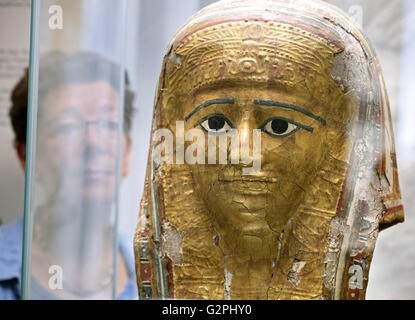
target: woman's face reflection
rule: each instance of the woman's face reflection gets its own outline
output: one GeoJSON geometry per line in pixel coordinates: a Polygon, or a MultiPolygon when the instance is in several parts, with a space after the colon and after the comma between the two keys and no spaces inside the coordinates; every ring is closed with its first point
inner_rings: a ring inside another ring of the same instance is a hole
{"type": "MultiPolygon", "coordinates": [[[[269,89],[238,87],[230,87],[217,90],[209,90],[196,94],[193,100],[183,104],[185,113],[191,115],[186,122],[187,130],[199,125],[207,137],[211,132],[217,136],[221,131],[224,135],[230,129],[249,129],[249,136],[239,135],[239,139],[252,139],[252,130],[261,130],[261,171],[254,175],[242,175],[243,165],[192,165],[191,168],[196,188],[209,209],[214,215],[221,232],[241,243],[241,250],[248,248],[243,243],[252,243],[261,239],[271,232],[278,236],[289,219],[297,209],[327,150],[324,146],[326,141],[326,124],[327,106],[312,103],[296,96],[269,89]],[[217,104],[206,104],[207,101],[222,102],[217,104]]],[[[258,254],[257,248],[264,248],[264,243],[259,243],[252,251],[258,254]]]]}
{"type": "MultiPolygon", "coordinates": [[[[120,120],[118,94],[108,83],[101,81],[72,84],[66,84],[51,90],[45,97],[43,105],[39,107],[40,117],[39,121],[38,152],[43,153],[39,157],[38,165],[39,181],[53,192],[64,192],[75,201],[92,202],[99,201],[108,202],[114,200],[117,166],[119,124],[120,120]]],[[[125,136],[122,143],[126,143],[125,136]]]]}

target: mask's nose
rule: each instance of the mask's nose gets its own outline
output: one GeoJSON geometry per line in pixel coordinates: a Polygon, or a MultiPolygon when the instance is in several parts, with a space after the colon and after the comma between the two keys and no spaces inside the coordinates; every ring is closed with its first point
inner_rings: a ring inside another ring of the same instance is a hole
{"type": "Polygon", "coordinates": [[[239,153],[240,165],[242,166],[243,174],[254,174],[259,172],[261,163],[261,130],[256,128],[256,122],[248,118],[248,119],[242,121],[238,129],[239,149],[239,153]]]}

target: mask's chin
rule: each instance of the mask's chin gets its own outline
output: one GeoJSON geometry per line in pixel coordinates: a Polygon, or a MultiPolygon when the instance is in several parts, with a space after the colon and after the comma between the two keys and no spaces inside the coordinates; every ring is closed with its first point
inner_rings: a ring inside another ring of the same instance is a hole
{"type": "MultiPolygon", "coordinates": [[[[266,220],[266,207],[260,204],[261,210],[249,212],[248,208],[243,203],[239,203],[238,200],[230,198],[227,199],[214,196],[210,197],[209,194],[203,199],[206,204],[206,206],[211,215],[213,225],[216,233],[221,240],[220,243],[225,254],[254,257],[269,258],[271,247],[275,245],[275,241],[279,238],[279,234],[275,233],[270,227],[266,220]]],[[[215,192],[211,189],[212,196],[215,192]]]]}
{"type": "Polygon", "coordinates": [[[279,237],[290,219],[295,213],[303,197],[303,192],[292,184],[289,190],[283,189],[290,197],[283,194],[279,184],[281,180],[272,175],[269,171],[265,173],[253,176],[243,176],[236,168],[193,167],[192,172],[195,187],[198,195],[210,213],[215,232],[219,236],[221,248],[226,255],[235,255],[242,259],[261,260],[276,259],[279,237]]]}

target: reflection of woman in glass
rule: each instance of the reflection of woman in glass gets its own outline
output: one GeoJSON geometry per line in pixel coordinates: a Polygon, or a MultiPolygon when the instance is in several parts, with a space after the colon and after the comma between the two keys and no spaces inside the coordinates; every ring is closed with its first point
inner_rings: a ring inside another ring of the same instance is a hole
{"type": "MultiPolygon", "coordinates": [[[[119,105],[121,70],[119,66],[100,56],[88,53],[76,53],[69,55],[51,53],[41,58],[40,67],[38,113],[35,163],[34,228],[32,262],[32,294],[33,298],[51,298],[53,293],[62,298],[109,298],[111,294],[111,285],[114,235],[113,231],[118,159],[119,128],[121,117],[119,105]],[[50,277],[49,268],[56,265],[62,268],[63,276],[63,290],[47,292],[50,277]]],[[[129,90],[127,77],[125,77],[126,87],[125,91],[124,132],[122,139],[123,156],[121,162],[123,176],[128,174],[131,146],[131,139],[129,135],[131,125],[133,93],[129,90]]],[[[128,275],[133,273],[132,252],[120,245],[120,251],[127,251],[121,261],[118,278],[119,287],[118,294],[124,289],[122,296],[133,299],[135,294],[134,281],[127,281],[128,275]]],[[[27,95],[27,73],[14,92],[13,99],[16,105],[21,96],[27,95]]],[[[15,144],[21,161],[25,161],[25,142],[17,135],[15,144]]],[[[15,106],[11,111],[14,127],[18,128],[20,121],[17,115],[26,113],[26,109],[15,106]]]]}

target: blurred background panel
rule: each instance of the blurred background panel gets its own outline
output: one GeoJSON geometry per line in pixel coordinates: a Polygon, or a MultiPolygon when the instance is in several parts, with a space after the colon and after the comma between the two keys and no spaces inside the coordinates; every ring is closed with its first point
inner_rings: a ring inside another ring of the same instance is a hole
{"type": "Polygon", "coordinates": [[[23,214],[24,206],[24,174],[19,165],[13,146],[14,135],[10,123],[8,114],[10,106],[9,98],[11,91],[15,84],[24,73],[24,69],[28,66],[29,58],[30,36],[30,0],[18,1],[4,0],[0,0],[0,148],[1,152],[0,159],[0,223],[7,224],[11,222],[23,214]]]}
{"type": "MultiPolygon", "coordinates": [[[[415,132],[413,123],[415,116],[415,61],[415,0],[330,0],[329,2],[343,9],[356,23],[360,24],[364,33],[369,37],[380,59],[389,95],[393,117],[401,184],[406,214],[406,222],[380,234],[371,269],[367,299],[415,299],[415,249],[412,245],[415,241],[415,132]]],[[[129,71],[132,87],[136,94],[135,105],[136,111],[133,123],[132,134],[134,138],[130,174],[123,180],[121,188],[120,219],[119,229],[132,237],[136,226],[138,210],[143,188],[150,134],[154,95],[164,52],[175,30],[199,9],[216,1],[210,0],[128,0],[128,11],[126,36],[125,65],[129,71]]],[[[12,135],[7,117],[8,103],[8,91],[14,80],[8,76],[8,85],[0,75],[0,128],[0,146],[2,153],[0,164],[1,183],[0,196],[2,223],[8,223],[23,213],[23,176],[17,164],[12,146],[12,135]]],[[[0,50],[17,48],[28,54],[29,25],[27,20],[29,15],[28,1],[0,0],[0,50]],[[13,29],[13,33],[5,31],[13,29]]],[[[99,0],[90,2],[89,17],[80,15],[78,20],[88,23],[108,19],[108,15],[98,5],[99,0]]],[[[105,47],[105,31],[98,32],[79,41],[93,41],[105,47]]],[[[23,62],[14,72],[14,79],[18,78],[23,72],[23,62]]],[[[10,63],[3,60],[0,52],[0,71],[10,63]]]]}

